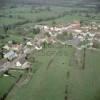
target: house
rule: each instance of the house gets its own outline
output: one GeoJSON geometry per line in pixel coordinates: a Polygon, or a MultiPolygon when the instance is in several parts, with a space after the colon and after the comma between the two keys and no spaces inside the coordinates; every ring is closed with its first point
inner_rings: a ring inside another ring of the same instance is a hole
{"type": "Polygon", "coordinates": [[[22,44],[6,44],[3,48],[3,52],[6,53],[8,53],[6,52],[13,50],[11,51],[19,52],[21,50],[22,46],[22,44]]]}
{"type": "Polygon", "coordinates": [[[50,30],[49,29],[49,27],[47,26],[43,26],[43,29],[46,31],[50,30]]]}
{"type": "Polygon", "coordinates": [[[27,61],[26,60],[24,56],[23,58],[19,59],[16,63],[16,67],[14,68],[22,69],[26,69],[30,67],[30,63],[27,61]]]}
{"type": "Polygon", "coordinates": [[[94,40],[96,40],[100,42],[100,33],[96,33],[94,36],[94,40]]]}
{"type": "Polygon", "coordinates": [[[7,45],[6,44],[3,48],[3,49],[8,50],[10,50],[10,47],[7,45]]]}
{"type": "Polygon", "coordinates": [[[32,42],[29,41],[25,44],[28,46],[32,46],[33,45],[32,42]]]}
{"type": "Polygon", "coordinates": [[[23,57],[19,59],[16,63],[16,67],[21,68],[22,66],[26,61],[25,57],[23,57]]]}
{"type": "Polygon", "coordinates": [[[35,29],[40,28],[38,29],[43,29],[43,26],[41,25],[35,25],[34,27],[35,29]]]}
{"type": "Polygon", "coordinates": [[[30,48],[26,46],[23,48],[23,53],[25,54],[29,54],[31,52],[31,48],[30,48]]]}
{"type": "Polygon", "coordinates": [[[26,69],[31,67],[31,64],[30,63],[26,61],[22,66],[22,69],[26,69]]]}
{"type": "Polygon", "coordinates": [[[10,60],[10,61],[14,59],[18,56],[14,51],[9,51],[9,52],[4,54],[4,58],[10,60]]]}
{"type": "Polygon", "coordinates": [[[41,50],[42,48],[42,46],[35,46],[36,51],[37,50],[41,50]]]}
{"type": "Polygon", "coordinates": [[[81,26],[79,21],[74,21],[72,24],[67,27],[67,29],[80,29],[80,25],[81,26]]]}
{"type": "Polygon", "coordinates": [[[18,60],[16,63],[16,67],[21,67],[22,65],[18,60]]]}
{"type": "Polygon", "coordinates": [[[78,34],[83,32],[81,31],[83,30],[76,29],[72,31],[76,33],[78,34]]]}
{"type": "Polygon", "coordinates": [[[13,44],[10,49],[13,51],[18,52],[21,50],[22,46],[22,44],[13,44]]]}
{"type": "Polygon", "coordinates": [[[72,40],[68,40],[67,43],[69,45],[75,46],[79,46],[81,42],[79,38],[75,37],[77,38],[73,38],[72,40]]]}

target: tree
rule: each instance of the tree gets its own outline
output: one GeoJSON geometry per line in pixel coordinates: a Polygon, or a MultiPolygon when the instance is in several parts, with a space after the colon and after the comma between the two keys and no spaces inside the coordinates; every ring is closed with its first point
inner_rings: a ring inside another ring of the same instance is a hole
{"type": "Polygon", "coordinates": [[[93,43],[93,48],[100,48],[100,42],[96,40],[94,40],[93,43]]]}
{"type": "Polygon", "coordinates": [[[51,11],[51,7],[50,9],[49,5],[46,9],[49,11],[51,11]]]}
{"type": "Polygon", "coordinates": [[[51,37],[50,36],[49,32],[45,32],[45,34],[47,37],[51,37]]]}
{"type": "Polygon", "coordinates": [[[68,40],[72,40],[73,39],[73,35],[74,34],[70,33],[68,35],[68,40]]]}
{"type": "Polygon", "coordinates": [[[68,32],[64,31],[63,34],[63,35],[67,37],[68,36],[68,32]]]}
{"type": "Polygon", "coordinates": [[[4,45],[0,46],[1,50],[0,48],[0,59],[2,59],[4,55],[3,54],[3,47],[2,49],[3,46],[4,45]]]}
{"type": "Polygon", "coordinates": [[[52,25],[54,28],[56,24],[57,24],[55,20],[53,22],[52,20],[52,25]]]}
{"type": "Polygon", "coordinates": [[[32,6],[30,12],[33,13],[33,11],[35,8],[32,4],[32,6]]]}
{"type": "Polygon", "coordinates": [[[9,29],[8,26],[3,25],[4,32],[6,35],[9,29]]]}
{"type": "Polygon", "coordinates": [[[38,28],[33,28],[33,33],[35,34],[39,34],[40,33],[40,29],[38,28]]]}
{"type": "Polygon", "coordinates": [[[98,4],[97,6],[96,4],[96,8],[97,12],[100,12],[100,4],[98,4]]]}
{"type": "Polygon", "coordinates": [[[34,63],[35,62],[35,58],[33,54],[29,54],[24,58],[27,59],[30,63],[34,63]]]}
{"type": "Polygon", "coordinates": [[[2,39],[2,40],[6,38],[6,35],[4,34],[0,34],[0,39],[2,39]]]}
{"type": "Polygon", "coordinates": [[[13,16],[11,15],[9,15],[9,18],[13,18],[13,16]]]}

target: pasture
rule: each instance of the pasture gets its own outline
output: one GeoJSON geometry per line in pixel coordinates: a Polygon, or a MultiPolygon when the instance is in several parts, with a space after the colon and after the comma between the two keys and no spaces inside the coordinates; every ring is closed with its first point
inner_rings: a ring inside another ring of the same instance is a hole
{"type": "Polygon", "coordinates": [[[10,97],[8,94],[7,100],[23,100],[21,99],[28,100],[26,99],[33,100],[31,99],[40,100],[67,100],[64,98],[68,98],[68,100],[98,100],[100,99],[99,92],[99,86],[100,82],[99,75],[100,71],[99,64],[100,66],[99,57],[99,52],[95,52],[94,50],[87,50],[86,53],[87,54],[85,60],[86,65],[84,70],[79,66],[72,66],[71,64],[71,60],[73,56],[74,50],[73,48],[66,46],[58,46],[58,44],[56,45],[52,45],[54,46],[44,48],[42,51],[36,52],[34,53],[35,61],[33,64],[33,70],[32,79],[25,85],[20,88],[17,88],[16,91],[11,90],[13,91],[11,92],[15,92],[15,94],[14,96],[10,95],[10,97]]]}

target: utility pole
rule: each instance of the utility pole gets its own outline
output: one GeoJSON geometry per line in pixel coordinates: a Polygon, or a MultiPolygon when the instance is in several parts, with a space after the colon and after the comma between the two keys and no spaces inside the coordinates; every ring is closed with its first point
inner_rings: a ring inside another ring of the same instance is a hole
{"type": "Polygon", "coordinates": [[[85,68],[85,64],[86,60],[85,62],[86,58],[86,48],[84,48],[83,51],[83,62],[82,67],[83,71],[85,68]]]}

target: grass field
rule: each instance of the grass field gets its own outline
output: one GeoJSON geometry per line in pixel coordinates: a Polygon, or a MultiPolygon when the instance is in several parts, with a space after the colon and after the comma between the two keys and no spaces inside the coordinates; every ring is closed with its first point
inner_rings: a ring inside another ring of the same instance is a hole
{"type": "Polygon", "coordinates": [[[36,60],[34,64],[33,65],[33,75],[31,81],[29,81],[29,83],[21,88],[19,89],[18,87],[15,93],[17,95],[11,96],[8,95],[8,96],[7,100],[29,100],[64,100],[64,99],[66,95],[66,86],[68,90],[67,89],[68,94],[67,95],[69,99],[67,100],[100,100],[100,94],[99,96],[100,90],[100,85],[99,87],[100,82],[99,75],[100,71],[99,64],[100,66],[99,56],[99,52],[91,51],[92,50],[87,50],[86,63],[85,69],[83,70],[79,67],[81,66],[70,66],[69,62],[70,62],[73,53],[73,49],[68,47],[58,47],[54,48],[45,48],[44,50],[34,54],[36,58],[36,60]],[[71,72],[69,74],[69,79],[68,76],[67,72],[71,72]],[[34,71],[35,69],[35,73],[34,71]]]}
{"type": "Polygon", "coordinates": [[[4,76],[0,77],[0,97],[1,97],[6,93],[7,93],[10,88],[16,81],[21,73],[22,72],[16,71],[11,71],[8,73],[12,74],[12,77],[8,76],[4,76]],[[13,78],[13,76],[14,76],[14,77],[13,78]]]}
{"type": "Polygon", "coordinates": [[[100,56],[99,57],[100,53],[99,51],[95,51],[87,50],[86,55],[85,64],[86,62],[85,68],[84,70],[80,69],[80,67],[79,66],[75,67],[76,66],[71,67],[70,72],[71,72],[69,81],[68,85],[69,83],[69,99],[74,100],[100,100],[100,80],[99,76],[100,72],[100,60],[99,62],[100,56]]]}
{"type": "Polygon", "coordinates": [[[4,78],[0,78],[0,96],[1,98],[4,94],[5,93],[6,93],[9,88],[10,88],[13,83],[14,83],[15,79],[8,77],[2,77],[4,78]]]}
{"type": "Polygon", "coordinates": [[[23,20],[15,18],[0,18],[0,25],[10,25],[23,21],[23,20]]]}
{"type": "MultiPolygon", "coordinates": [[[[66,7],[61,7],[57,6],[59,7],[55,6],[57,7],[51,6],[49,11],[48,9],[47,11],[47,7],[36,7],[32,8],[32,6],[24,6],[22,7],[12,8],[12,9],[10,8],[2,10],[0,10],[0,14],[6,16],[4,17],[0,17],[0,25],[3,24],[13,24],[17,22],[20,22],[24,20],[28,20],[32,22],[33,23],[37,23],[36,21],[40,19],[42,19],[43,23],[45,21],[49,22],[47,21],[53,21],[52,17],[58,17],[58,16],[63,14],[64,12],[73,11],[80,11],[80,12],[76,13],[74,12],[70,13],[72,14],[67,13],[69,14],[65,13],[67,14],[63,17],[63,16],[59,18],[54,19],[58,22],[60,21],[61,23],[65,23],[69,21],[69,22],[73,20],[77,20],[86,19],[87,21],[87,17],[82,17],[78,14],[81,12],[82,13],[84,14],[85,13],[81,11],[87,11],[88,11],[88,8],[77,8],[77,7],[73,9],[74,8],[66,7]],[[50,20],[46,20],[49,18],[51,18],[50,20]],[[8,17],[12,16],[11,17],[11,18],[8,17]]],[[[92,13],[88,13],[91,14],[93,16],[95,16],[95,13],[94,12],[92,13]]],[[[96,17],[98,17],[99,19],[100,15],[100,14],[96,14],[96,17]]],[[[88,20],[90,20],[89,18],[88,20]]]]}

